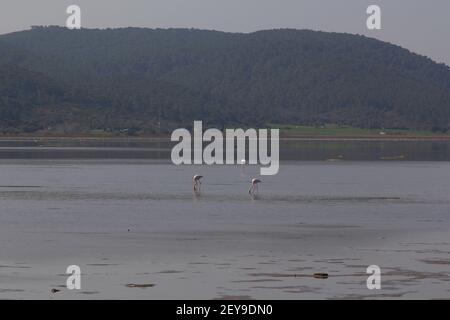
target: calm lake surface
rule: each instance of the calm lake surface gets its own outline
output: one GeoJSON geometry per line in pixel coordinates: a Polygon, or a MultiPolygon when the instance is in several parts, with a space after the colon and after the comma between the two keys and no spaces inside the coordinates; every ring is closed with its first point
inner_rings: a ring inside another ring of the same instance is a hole
{"type": "MultiPolygon", "coordinates": [[[[172,147],[176,144],[164,140],[116,139],[90,139],[82,138],[76,139],[58,138],[28,139],[18,139],[0,140],[0,159],[152,159],[169,160],[172,147]]],[[[372,141],[368,140],[328,141],[302,139],[280,140],[280,160],[287,160],[392,160],[417,161],[450,161],[450,141],[405,140],[393,141],[372,141]]]]}
{"type": "Polygon", "coordinates": [[[450,298],[450,163],[449,142],[324,142],[288,141],[282,146],[280,172],[274,176],[263,176],[258,197],[252,199],[248,194],[249,180],[259,174],[258,166],[175,166],[169,162],[170,144],[158,142],[137,145],[110,143],[67,147],[56,142],[45,145],[0,143],[0,299],[20,298],[69,299],[172,299],[220,299],[243,298],[255,299],[418,298],[450,298]],[[82,272],[82,290],[65,290],[67,265],[80,265],[82,272]],[[382,290],[368,290],[366,268],[374,264],[380,266],[382,273],[382,290]],[[204,175],[201,195],[192,194],[192,177],[195,173],[204,175]],[[329,279],[314,279],[315,272],[328,272],[329,279]],[[56,295],[50,292],[52,288],[61,289],[56,295]]]}

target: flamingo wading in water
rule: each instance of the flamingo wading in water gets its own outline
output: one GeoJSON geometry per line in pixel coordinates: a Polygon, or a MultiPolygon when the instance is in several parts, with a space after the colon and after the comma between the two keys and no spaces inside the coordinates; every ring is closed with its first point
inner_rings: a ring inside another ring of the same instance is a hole
{"type": "Polygon", "coordinates": [[[257,194],[259,190],[258,189],[258,185],[261,181],[261,180],[254,178],[251,181],[251,185],[248,191],[250,195],[254,195],[255,193],[257,194]]]}
{"type": "Polygon", "coordinates": [[[201,184],[201,179],[204,177],[200,175],[194,175],[193,180],[193,190],[196,192],[200,192],[201,184]]]}

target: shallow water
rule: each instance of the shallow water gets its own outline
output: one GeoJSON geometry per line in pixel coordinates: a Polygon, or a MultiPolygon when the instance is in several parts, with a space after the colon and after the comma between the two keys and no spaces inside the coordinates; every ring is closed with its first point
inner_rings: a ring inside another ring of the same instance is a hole
{"type": "MultiPolygon", "coordinates": [[[[348,140],[334,141],[303,139],[280,139],[280,160],[335,161],[376,161],[380,160],[425,161],[450,161],[450,141],[446,140],[437,141],[423,140],[399,140],[382,141],[370,140],[348,140]]],[[[28,138],[24,139],[16,139],[0,140],[0,159],[132,159],[156,159],[169,161],[172,147],[177,143],[164,140],[140,139],[110,139],[56,138],[34,139],[28,138]]]]}
{"type": "Polygon", "coordinates": [[[450,298],[450,218],[450,162],[428,161],[283,161],[278,176],[262,176],[258,196],[253,198],[248,195],[249,180],[259,173],[257,166],[173,166],[165,160],[101,159],[2,159],[0,163],[0,298],[56,298],[69,299],[126,298],[151,299],[176,298],[256,298],[279,299],[348,298],[450,298]],[[69,291],[63,287],[66,281],[65,268],[71,264],[79,265],[82,270],[82,290],[69,291]],[[366,267],[373,264],[380,265],[382,272],[382,290],[368,290],[366,286],[366,267]],[[192,174],[204,175],[201,195],[192,194],[192,174]],[[314,272],[328,272],[329,279],[313,279],[314,272]],[[62,292],[50,293],[51,288],[59,288],[62,292]]]}

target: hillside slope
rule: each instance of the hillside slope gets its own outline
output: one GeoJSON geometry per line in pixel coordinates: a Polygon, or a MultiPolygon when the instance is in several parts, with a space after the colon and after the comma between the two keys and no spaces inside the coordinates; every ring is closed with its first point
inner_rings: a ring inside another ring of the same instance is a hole
{"type": "Polygon", "coordinates": [[[270,123],[298,123],[312,125],[331,123],[350,125],[363,128],[407,128],[440,131],[447,131],[450,123],[450,71],[448,67],[394,45],[357,35],[285,29],[242,34],[186,29],[147,29],[133,28],[98,30],[69,30],[57,27],[41,27],[0,36],[0,127],[5,133],[14,130],[58,130],[64,132],[83,132],[94,129],[114,131],[132,127],[134,132],[150,132],[170,130],[178,126],[189,126],[194,119],[203,120],[212,126],[261,126],[270,123]],[[28,78],[35,85],[28,88],[30,97],[38,94],[39,99],[28,97],[22,89],[28,78]],[[34,112],[22,112],[31,108],[34,112]]]}

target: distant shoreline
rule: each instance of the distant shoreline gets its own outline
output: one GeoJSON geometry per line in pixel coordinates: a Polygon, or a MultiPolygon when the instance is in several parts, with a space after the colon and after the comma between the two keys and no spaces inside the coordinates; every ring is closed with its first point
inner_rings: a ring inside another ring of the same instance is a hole
{"type": "MultiPolygon", "coordinates": [[[[55,136],[36,136],[21,135],[17,136],[0,136],[0,142],[17,142],[60,141],[90,141],[94,142],[98,141],[105,142],[150,142],[154,141],[159,142],[170,142],[170,135],[139,136],[97,136],[93,135],[55,136]]],[[[332,136],[310,135],[285,135],[281,134],[280,141],[328,141],[332,142],[349,141],[450,141],[450,136],[446,135],[425,136],[405,135],[363,136],[332,136]]]]}

